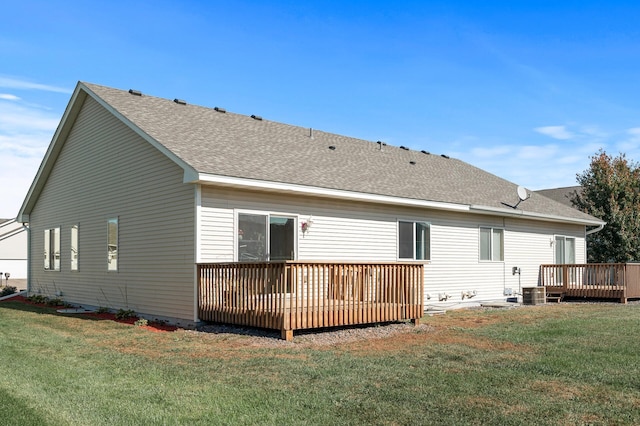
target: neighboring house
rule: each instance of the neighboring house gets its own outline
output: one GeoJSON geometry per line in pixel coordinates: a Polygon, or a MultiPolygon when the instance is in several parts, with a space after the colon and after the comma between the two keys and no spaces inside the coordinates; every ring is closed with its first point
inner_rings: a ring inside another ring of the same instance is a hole
{"type": "Polygon", "coordinates": [[[564,262],[586,262],[585,234],[602,221],[535,193],[518,204],[517,185],[456,159],[352,138],[200,106],[79,82],[22,206],[18,220],[30,223],[30,292],[61,295],[67,301],[85,305],[132,309],[141,314],[188,322],[197,321],[196,263],[287,259],[333,261],[393,262],[403,260],[425,264],[425,305],[462,303],[486,300],[503,299],[510,289],[538,285],[540,264],[553,263],[559,252],[564,262]]]}
{"type": "Polygon", "coordinates": [[[582,193],[582,186],[573,186],[569,187],[564,187],[549,189],[535,191],[539,194],[547,197],[553,200],[566,205],[570,207],[574,207],[572,200],[576,195],[582,193]]]}
{"type": "Polygon", "coordinates": [[[23,283],[27,276],[27,231],[25,227],[14,219],[0,219],[0,274],[2,277],[2,284],[7,284],[7,272],[9,276],[8,284],[23,288],[23,283]]]}

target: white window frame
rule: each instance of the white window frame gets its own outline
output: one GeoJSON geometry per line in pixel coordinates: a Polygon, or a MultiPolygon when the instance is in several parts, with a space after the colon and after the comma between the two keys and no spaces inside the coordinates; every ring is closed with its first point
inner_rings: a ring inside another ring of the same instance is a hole
{"type": "Polygon", "coordinates": [[[121,251],[119,245],[119,217],[117,216],[107,218],[107,221],[107,272],[118,272],[120,264],[120,253],[121,251]],[[110,233],[109,226],[114,220],[116,225],[115,242],[115,253],[110,253],[110,246],[112,242],[110,239],[110,233]],[[112,259],[115,259],[115,266],[112,266],[111,263],[112,259]]]}
{"type": "Polygon", "coordinates": [[[576,248],[577,238],[573,236],[561,235],[554,235],[554,264],[576,264],[576,248]],[[573,240],[573,259],[569,262],[567,262],[567,240],[573,240]],[[562,241],[563,247],[563,263],[557,263],[557,254],[558,246],[557,248],[558,241],[562,241]]]}
{"type": "Polygon", "coordinates": [[[43,245],[44,249],[44,264],[43,266],[45,271],[60,271],[61,264],[60,241],[60,227],[44,229],[43,245]],[[57,258],[55,257],[57,252],[57,258]]]}
{"type": "Polygon", "coordinates": [[[234,209],[234,236],[233,243],[234,261],[239,262],[238,242],[239,226],[239,217],[241,214],[248,215],[255,215],[266,216],[266,249],[267,251],[265,259],[258,261],[270,261],[270,253],[268,253],[270,244],[270,223],[271,217],[280,217],[294,220],[294,231],[293,235],[294,241],[293,240],[294,253],[293,260],[298,260],[298,247],[299,217],[295,214],[258,210],[234,209]]]}
{"type": "Polygon", "coordinates": [[[505,229],[501,227],[485,226],[479,226],[478,231],[478,254],[480,262],[504,262],[505,252],[505,229]],[[482,255],[482,230],[489,230],[489,249],[490,259],[484,259],[482,255]],[[500,237],[501,249],[500,253],[502,258],[495,259],[494,252],[495,254],[494,241],[494,232],[499,231],[501,238],[500,237]]]}
{"type": "Polygon", "coordinates": [[[397,248],[396,253],[398,261],[408,261],[429,262],[431,261],[432,243],[432,227],[430,222],[422,220],[402,219],[398,219],[396,228],[397,236],[397,248]],[[412,224],[413,231],[412,240],[412,258],[405,257],[401,257],[401,244],[400,237],[401,239],[400,224],[403,223],[408,223],[412,224]],[[416,259],[416,246],[417,224],[424,225],[428,231],[428,236],[425,259],[416,259]]]}
{"type": "Polygon", "coordinates": [[[70,271],[79,271],[79,224],[73,224],[70,229],[70,251],[69,249],[70,257],[70,271]]]}

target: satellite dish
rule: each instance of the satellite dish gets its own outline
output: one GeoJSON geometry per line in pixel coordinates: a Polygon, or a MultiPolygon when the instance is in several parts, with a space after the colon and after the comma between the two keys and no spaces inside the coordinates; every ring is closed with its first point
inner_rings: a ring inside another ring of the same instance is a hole
{"type": "Polygon", "coordinates": [[[517,189],[517,193],[519,200],[515,205],[511,205],[504,202],[500,202],[504,205],[513,209],[516,209],[522,201],[524,201],[530,198],[531,194],[528,193],[526,189],[522,186],[518,186],[517,189]]]}
{"type": "Polygon", "coordinates": [[[526,200],[529,196],[526,189],[522,186],[518,186],[517,189],[517,193],[520,200],[521,201],[522,201],[526,200]]]}

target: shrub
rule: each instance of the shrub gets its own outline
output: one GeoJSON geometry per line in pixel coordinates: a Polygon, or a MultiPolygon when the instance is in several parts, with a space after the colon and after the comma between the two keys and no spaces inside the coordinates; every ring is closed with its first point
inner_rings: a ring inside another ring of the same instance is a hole
{"type": "Polygon", "coordinates": [[[108,313],[110,308],[102,306],[96,310],[96,313],[100,313],[98,314],[104,313],[108,313]]]}
{"type": "Polygon", "coordinates": [[[137,319],[134,323],[135,326],[147,326],[148,324],[148,320],[143,318],[137,319]]]}
{"type": "Polygon", "coordinates": [[[53,299],[48,299],[45,303],[49,306],[65,306],[65,302],[61,299],[59,298],[55,298],[53,299]]]}
{"type": "Polygon", "coordinates": [[[5,286],[0,292],[0,297],[8,296],[17,292],[17,288],[13,286],[5,286]]]}
{"type": "Polygon", "coordinates": [[[115,314],[115,318],[118,319],[122,320],[124,319],[128,319],[135,316],[135,312],[133,310],[129,310],[119,309],[115,314]]]}
{"type": "Polygon", "coordinates": [[[49,298],[45,296],[37,294],[32,295],[26,298],[29,302],[37,304],[47,304],[49,300],[49,298]]]}

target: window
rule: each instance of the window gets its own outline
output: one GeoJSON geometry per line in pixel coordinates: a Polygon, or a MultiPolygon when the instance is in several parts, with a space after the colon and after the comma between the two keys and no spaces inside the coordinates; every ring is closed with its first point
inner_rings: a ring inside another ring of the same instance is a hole
{"type": "Polygon", "coordinates": [[[571,237],[559,236],[555,236],[555,264],[575,264],[575,245],[576,243],[575,238],[571,237]]]}
{"type": "Polygon", "coordinates": [[[420,222],[398,221],[398,258],[405,260],[430,260],[430,226],[428,223],[420,222]]]}
{"type": "Polygon", "coordinates": [[[295,260],[295,218],[264,214],[257,214],[239,213],[238,219],[237,254],[239,262],[254,261],[283,260],[295,260]]]}
{"type": "Polygon", "coordinates": [[[73,225],[71,228],[70,250],[71,262],[70,268],[73,272],[78,270],[78,225],[73,225]]]}
{"type": "Polygon", "coordinates": [[[60,228],[54,228],[52,229],[48,229],[44,231],[44,269],[58,271],[60,270],[60,228]]]}
{"type": "Polygon", "coordinates": [[[108,256],[108,271],[118,271],[118,218],[109,218],[108,221],[108,242],[107,246],[108,256]]]}
{"type": "Polygon", "coordinates": [[[480,261],[504,261],[504,229],[488,228],[484,228],[480,227],[480,261]]]}

